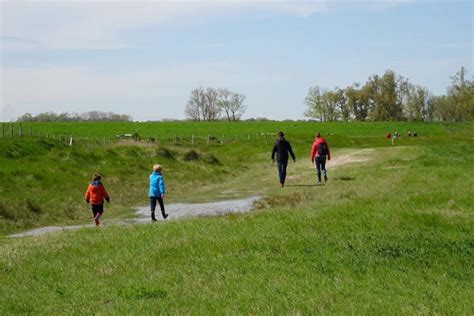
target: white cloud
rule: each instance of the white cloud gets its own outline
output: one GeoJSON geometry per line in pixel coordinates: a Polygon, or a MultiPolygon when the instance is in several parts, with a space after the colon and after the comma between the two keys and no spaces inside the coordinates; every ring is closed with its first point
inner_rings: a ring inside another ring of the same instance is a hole
{"type": "Polygon", "coordinates": [[[52,2],[34,1],[30,2],[14,1],[2,1],[1,6],[1,32],[3,49],[112,49],[121,48],[125,46],[119,37],[122,31],[141,26],[154,25],[182,17],[188,24],[192,17],[200,17],[215,14],[234,14],[243,10],[261,10],[301,16],[308,16],[326,10],[326,3],[322,1],[305,2],[293,1],[226,1],[176,1],[172,2],[150,1],[146,2],[128,1],[120,2],[108,0],[96,1],[75,1],[65,0],[52,2]]]}

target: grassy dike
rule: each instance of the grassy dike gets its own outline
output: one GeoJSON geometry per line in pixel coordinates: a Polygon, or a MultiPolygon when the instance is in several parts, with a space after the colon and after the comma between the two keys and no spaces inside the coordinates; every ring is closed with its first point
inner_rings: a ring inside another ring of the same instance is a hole
{"type": "MultiPolygon", "coordinates": [[[[229,167],[202,167],[203,163],[188,163],[177,159],[184,176],[196,181],[183,181],[200,192],[187,194],[197,199],[211,197],[219,189],[238,195],[262,189],[268,197],[249,214],[172,221],[156,225],[103,227],[15,240],[4,240],[0,246],[0,314],[25,313],[54,314],[89,313],[178,314],[270,313],[297,314],[331,313],[358,314],[473,314],[474,244],[473,230],[474,148],[472,138],[459,136],[428,141],[415,146],[402,146],[368,149],[335,149],[334,156],[352,155],[347,163],[332,167],[329,184],[314,187],[314,173],[306,160],[307,144],[294,145],[302,158],[296,165],[289,164],[289,186],[282,190],[272,185],[277,182],[274,167],[268,165],[267,158],[258,145],[243,147],[218,147],[213,153],[222,160],[229,159],[229,167]]],[[[113,151],[131,150],[125,147],[113,151]]]]}

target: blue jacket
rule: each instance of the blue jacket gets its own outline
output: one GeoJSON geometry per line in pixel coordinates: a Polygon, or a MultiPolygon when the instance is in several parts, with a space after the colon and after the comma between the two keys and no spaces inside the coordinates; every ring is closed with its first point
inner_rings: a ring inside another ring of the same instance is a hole
{"type": "Polygon", "coordinates": [[[152,197],[160,197],[162,196],[160,195],[165,193],[165,189],[164,180],[160,172],[153,172],[150,176],[150,181],[149,196],[152,197]]]}

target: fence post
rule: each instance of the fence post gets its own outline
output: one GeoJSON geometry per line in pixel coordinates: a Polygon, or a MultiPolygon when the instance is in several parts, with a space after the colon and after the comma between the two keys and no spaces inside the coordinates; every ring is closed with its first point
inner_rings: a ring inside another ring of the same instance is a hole
{"type": "Polygon", "coordinates": [[[248,140],[252,139],[251,138],[250,134],[248,134],[248,140]]]}
{"type": "Polygon", "coordinates": [[[103,141],[103,145],[106,146],[106,139],[104,136],[103,141]]]}
{"type": "Polygon", "coordinates": [[[194,146],[194,134],[192,134],[192,146],[194,146]]]}
{"type": "Polygon", "coordinates": [[[73,137],[71,134],[70,137],[69,146],[72,146],[73,144],[73,137]]]}
{"type": "Polygon", "coordinates": [[[223,146],[224,144],[225,135],[223,133],[221,143],[223,146]]]}

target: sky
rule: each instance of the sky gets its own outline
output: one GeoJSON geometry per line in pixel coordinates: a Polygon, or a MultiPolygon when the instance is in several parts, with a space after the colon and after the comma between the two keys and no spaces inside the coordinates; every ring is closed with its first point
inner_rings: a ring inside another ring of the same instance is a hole
{"type": "Polygon", "coordinates": [[[124,1],[60,0],[54,1],[0,1],[1,26],[0,33],[0,121],[14,120],[23,113],[109,111],[131,115],[137,121],[184,118],[184,108],[192,89],[199,87],[226,88],[245,95],[248,108],[244,118],[263,117],[274,119],[301,119],[305,110],[304,99],[309,87],[317,85],[323,88],[347,87],[355,82],[365,82],[372,74],[383,74],[388,68],[437,95],[444,94],[452,77],[463,65],[472,76],[473,64],[473,3],[469,1],[385,0],[373,1],[283,1],[277,0],[255,1],[124,1]]]}

